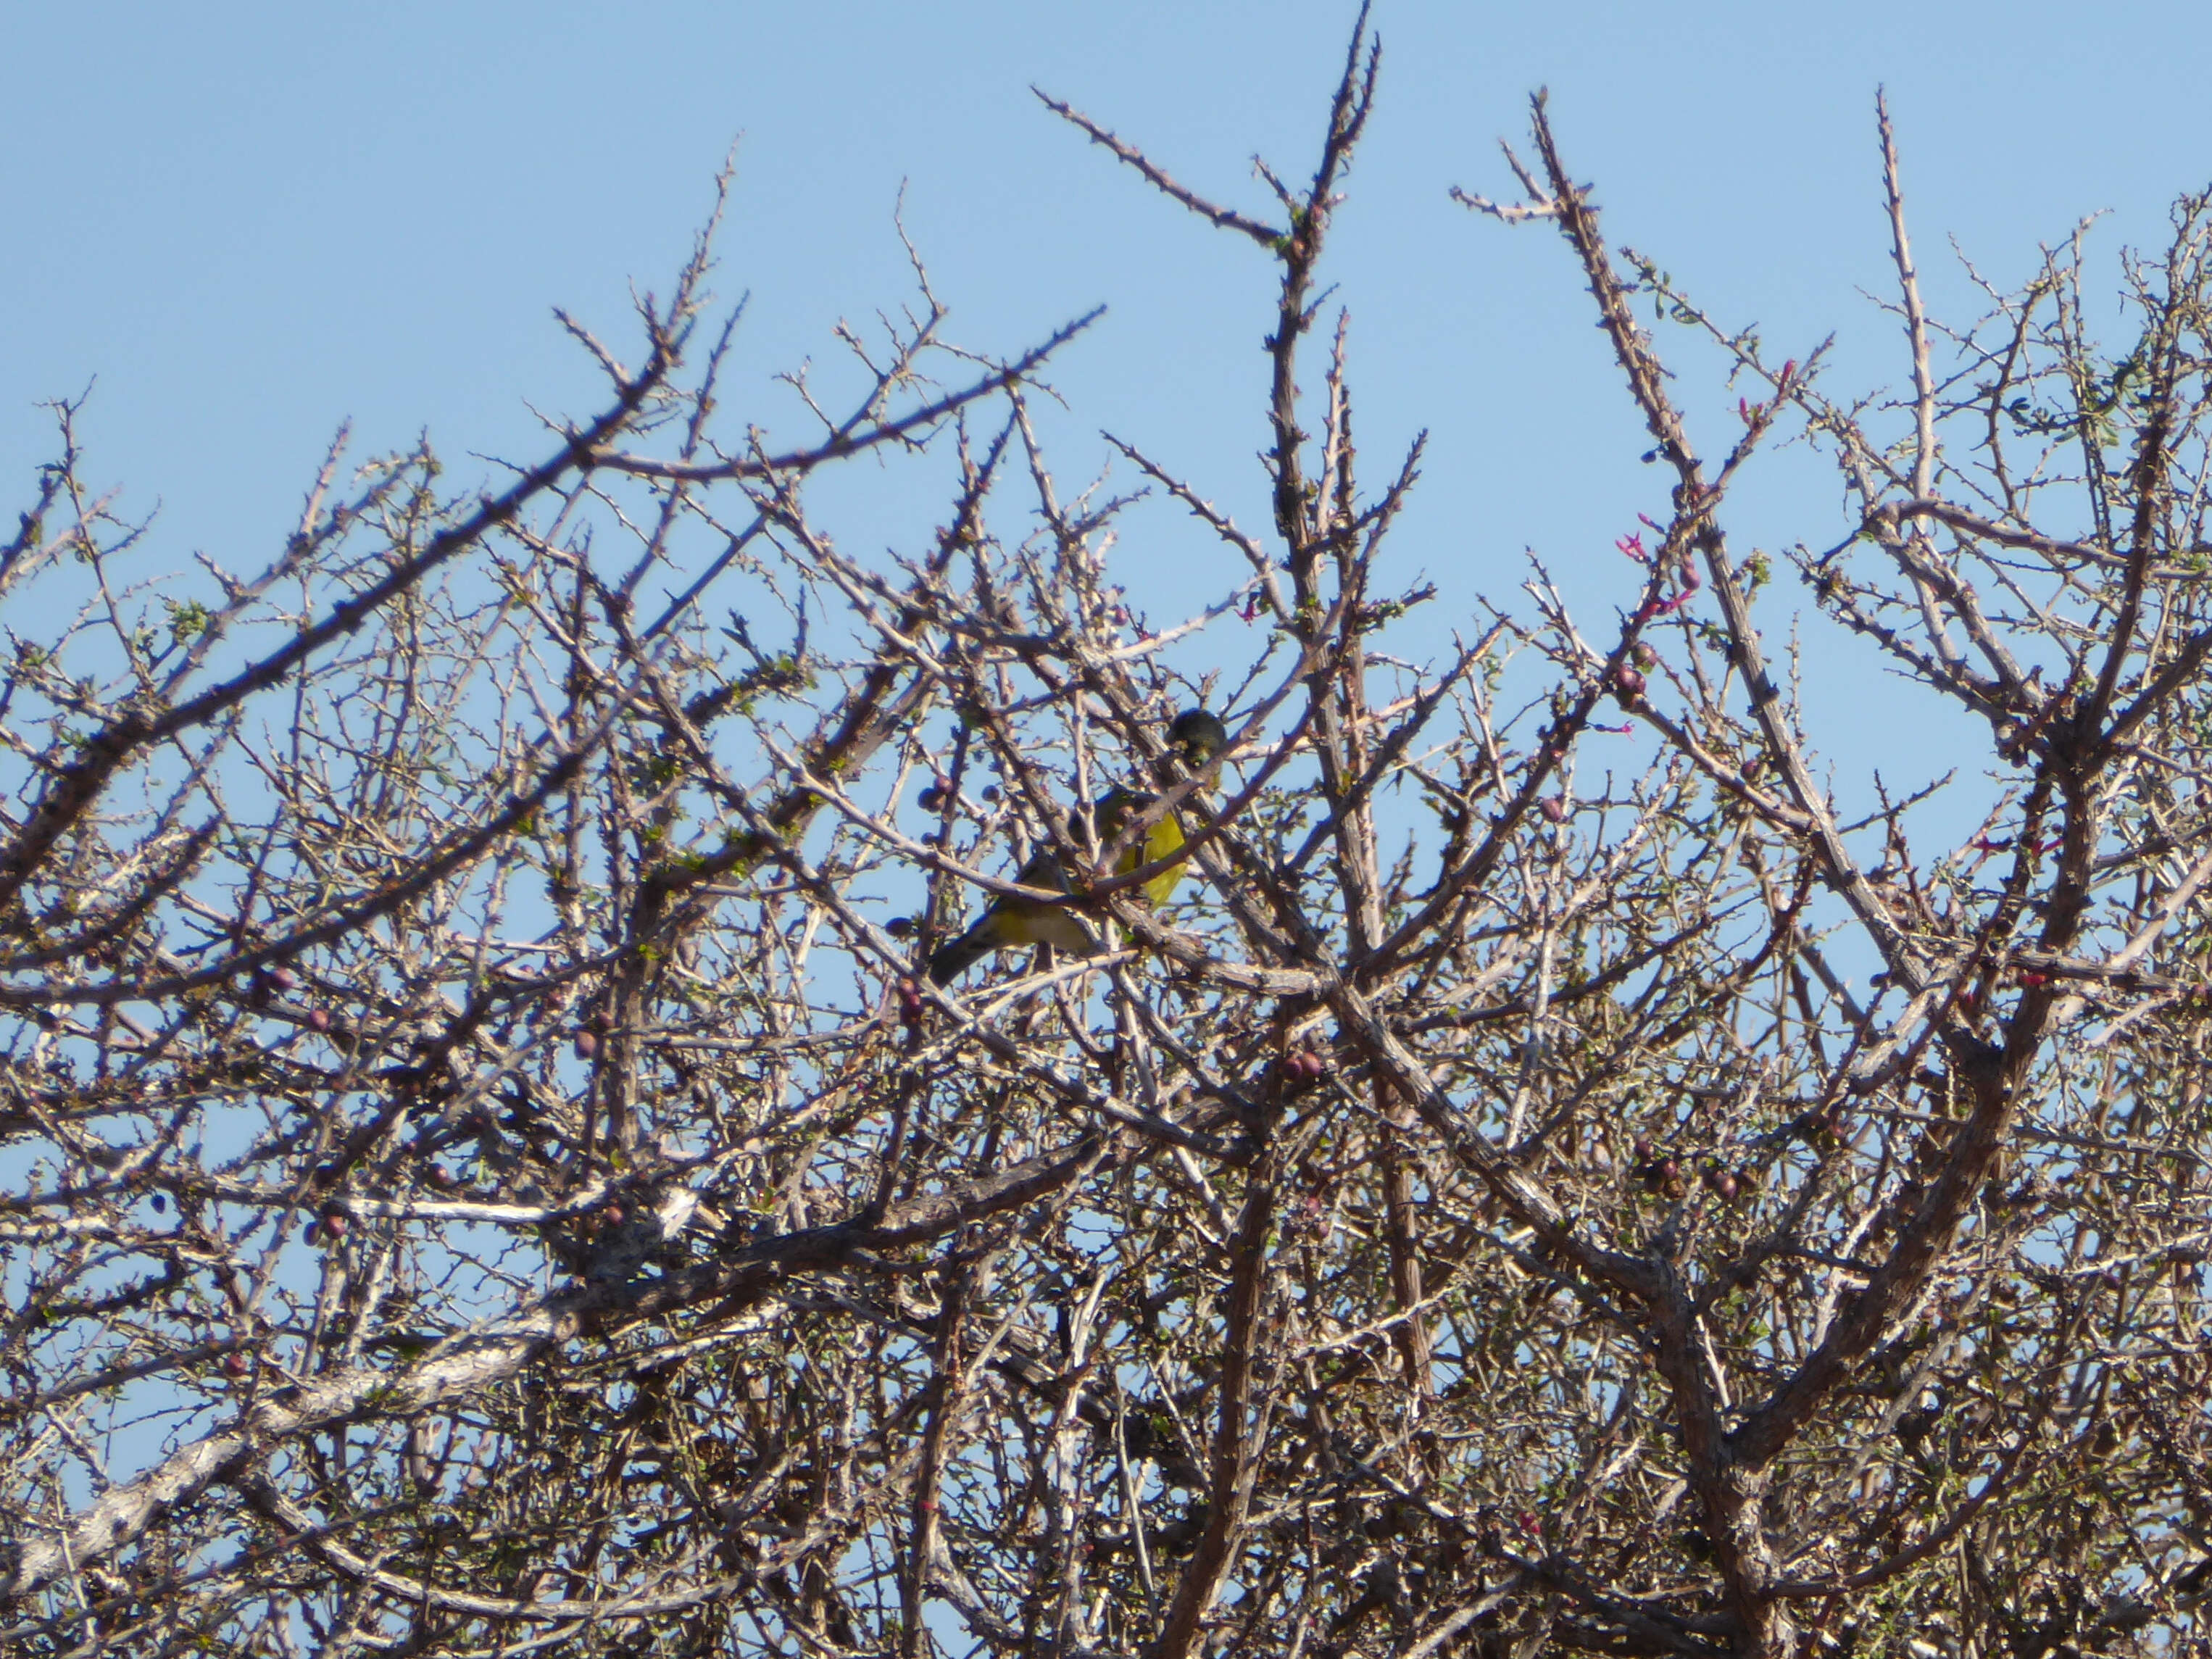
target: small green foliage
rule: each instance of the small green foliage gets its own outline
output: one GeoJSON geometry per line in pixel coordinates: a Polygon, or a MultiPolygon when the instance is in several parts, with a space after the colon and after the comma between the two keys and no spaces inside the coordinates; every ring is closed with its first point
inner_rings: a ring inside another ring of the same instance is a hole
{"type": "Polygon", "coordinates": [[[202,603],[193,599],[179,600],[165,599],[164,603],[171,639],[179,646],[187,644],[204,633],[213,622],[213,614],[202,603]]]}

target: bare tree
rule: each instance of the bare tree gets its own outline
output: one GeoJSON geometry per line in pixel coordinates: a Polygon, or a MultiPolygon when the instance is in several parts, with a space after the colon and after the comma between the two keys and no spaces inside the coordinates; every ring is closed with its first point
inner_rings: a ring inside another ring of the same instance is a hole
{"type": "Polygon", "coordinates": [[[137,577],[148,536],[85,483],[76,410],[0,568],[11,635],[0,720],[15,794],[0,857],[8,1387],[0,1644],[23,1654],[195,1652],[1401,1655],[2198,1652],[2212,1546],[2201,1264],[2206,1249],[2207,453],[2209,198],[2184,199],[2167,247],[2122,264],[2133,338],[2116,354],[2089,337],[2081,236],[1956,331],[1923,310],[1886,111],[1880,125],[1908,390],[1851,400],[1607,244],[1538,100],[1518,202],[1468,206],[1561,232],[1672,484],[1668,510],[1623,535],[1618,608],[1578,619],[1543,571],[1425,664],[1382,642],[1432,599],[1386,552],[1422,456],[1357,482],[1346,325],[1316,296],[1333,215],[1374,105],[1380,52],[1361,18],[1310,179],[1260,169],[1270,209],[1221,206],[1066,103],[1045,101],[1181,205],[1257,249],[1279,281],[1264,386],[1273,523],[1250,531],[1133,440],[1119,455],[1218,537],[1225,575],[1203,615],[1155,625],[1109,559],[1126,497],[1060,487],[1028,416],[1054,338],[1004,362],[951,347],[931,293],[853,346],[860,390],[842,410],[794,376],[821,429],[787,446],[717,419],[724,349],[704,239],[629,362],[576,326],[610,395],[495,492],[447,493],[428,450],[319,478],[289,544],[260,576],[137,577]],[[1790,572],[1864,655],[1989,731],[1941,794],[1832,793],[1770,635],[1790,572]],[[880,560],[855,557],[805,501],[810,476],[865,451],[939,481],[939,519],[880,560]],[[1816,505],[1794,553],[1731,547],[1730,487],[1780,434],[1833,457],[1850,510],[1816,505]],[[1063,908],[1090,949],[1010,949],[939,987],[929,956],[989,902],[1063,908]],[[1732,388],[1679,391],[1638,319],[1645,304],[1723,348],[1732,388]],[[1223,754],[1178,750],[1168,720],[1194,705],[1228,717],[1223,754]]]}

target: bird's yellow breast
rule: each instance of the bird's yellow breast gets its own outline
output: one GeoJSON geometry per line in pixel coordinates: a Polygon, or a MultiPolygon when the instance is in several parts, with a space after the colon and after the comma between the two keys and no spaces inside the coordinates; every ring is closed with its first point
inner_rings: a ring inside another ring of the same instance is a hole
{"type": "MultiPolygon", "coordinates": [[[[1114,874],[1127,875],[1143,866],[1173,856],[1184,847],[1187,836],[1179,816],[1170,812],[1149,827],[1143,839],[1123,850],[1115,862],[1114,874]]],[[[1095,820],[1100,840],[1111,841],[1139,814],[1153,805],[1156,798],[1118,790],[1111,792],[1100,804],[1095,820]]],[[[1142,890],[1148,903],[1156,908],[1170,901],[1181,882],[1183,866],[1178,863],[1149,878],[1142,890]]]]}

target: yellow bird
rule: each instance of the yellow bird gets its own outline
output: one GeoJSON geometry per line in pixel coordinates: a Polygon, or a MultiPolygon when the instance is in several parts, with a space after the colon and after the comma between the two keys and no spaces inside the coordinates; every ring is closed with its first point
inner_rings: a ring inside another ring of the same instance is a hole
{"type": "MultiPolygon", "coordinates": [[[[1087,951],[1091,942],[1071,908],[1003,895],[994,899],[973,927],[933,953],[927,972],[934,983],[947,984],[988,953],[1012,946],[1048,945],[1073,951],[1087,951]]],[[[1179,714],[1170,729],[1170,741],[1190,770],[1198,771],[1227,744],[1227,732],[1219,719],[1201,708],[1179,714]]],[[[1125,848],[1115,860],[1115,873],[1124,874],[1175,854],[1185,845],[1185,830],[1178,814],[1168,813],[1148,829],[1141,842],[1125,848]]],[[[1091,830],[1098,845],[1109,845],[1136,815],[1152,805],[1158,797],[1115,787],[1091,812],[1091,830]]],[[[1058,854],[1047,849],[1032,855],[1014,877],[1019,885],[1063,893],[1074,891],[1058,854]]],[[[1166,903],[1179,885],[1182,867],[1180,861],[1147,880],[1143,890],[1149,907],[1166,903]]],[[[1081,841],[1081,823],[1071,822],[1071,836],[1081,841]]]]}

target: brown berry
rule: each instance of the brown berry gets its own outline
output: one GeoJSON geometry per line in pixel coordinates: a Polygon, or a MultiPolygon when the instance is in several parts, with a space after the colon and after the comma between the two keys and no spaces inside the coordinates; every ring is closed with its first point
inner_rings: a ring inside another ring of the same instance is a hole
{"type": "Polygon", "coordinates": [[[319,1035],[326,1034],[332,1029],[333,1022],[331,1015],[327,1009],[319,1006],[311,1010],[305,1018],[309,1029],[319,1035]]]}
{"type": "Polygon", "coordinates": [[[296,988],[299,982],[298,975],[290,968],[280,966],[270,971],[267,982],[275,990],[280,993],[288,993],[296,988]]]}
{"type": "Polygon", "coordinates": [[[910,979],[901,979],[895,987],[895,996],[902,1023],[909,1026],[919,1024],[925,1012],[924,1000],[916,983],[910,979]]]}
{"type": "Polygon", "coordinates": [[[1568,816],[1568,806],[1563,797],[1547,797],[1539,801],[1539,811],[1546,820],[1555,824],[1564,822],[1568,816]]]}
{"type": "Polygon", "coordinates": [[[220,1364],[225,1375],[234,1378],[243,1378],[250,1373],[251,1363],[243,1352],[234,1350],[225,1353],[220,1364]]]}
{"type": "Polygon", "coordinates": [[[1632,665],[1624,663],[1616,669],[1613,678],[1614,689],[1625,700],[1632,700],[1642,695],[1645,690],[1647,683],[1644,675],[1632,665]]]}
{"type": "Polygon", "coordinates": [[[599,1051],[599,1043],[598,1035],[588,1030],[578,1031],[574,1040],[574,1051],[578,1057],[587,1060],[595,1057],[599,1051]]]}
{"type": "Polygon", "coordinates": [[[324,1235],[331,1239],[343,1238],[349,1225],[349,1218],[344,1212],[333,1210],[322,1214],[319,1225],[324,1235]]]}

